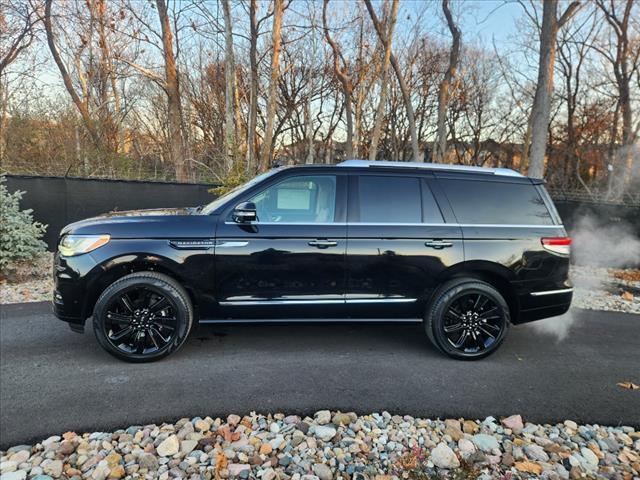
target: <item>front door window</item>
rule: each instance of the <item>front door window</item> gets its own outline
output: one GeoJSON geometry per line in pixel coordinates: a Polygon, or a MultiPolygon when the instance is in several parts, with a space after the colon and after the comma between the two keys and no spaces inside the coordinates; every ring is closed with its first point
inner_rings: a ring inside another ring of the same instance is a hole
{"type": "Polygon", "coordinates": [[[323,223],[333,223],[335,216],[336,190],[336,177],[331,175],[317,175],[315,176],[298,176],[289,178],[264,190],[249,200],[256,204],[258,223],[300,223],[304,224],[323,223]]]}

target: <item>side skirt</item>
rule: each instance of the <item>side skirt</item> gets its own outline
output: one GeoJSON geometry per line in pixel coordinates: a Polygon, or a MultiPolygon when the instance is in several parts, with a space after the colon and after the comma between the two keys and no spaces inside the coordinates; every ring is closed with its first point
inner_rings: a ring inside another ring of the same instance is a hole
{"type": "Polygon", "coordinates": [[[306,318],[304,319],[200,319],[199,324],[204,325],[211,324],[218,325],[237,324],[235,325],[250,324],[306,324],[321,323],[328,324],[369,323],[421,323],[424,319],[416,318],[403,318],[381,319],[374,318],[372,319],[348,318],[342,319],[328,318],[306,318]]]}

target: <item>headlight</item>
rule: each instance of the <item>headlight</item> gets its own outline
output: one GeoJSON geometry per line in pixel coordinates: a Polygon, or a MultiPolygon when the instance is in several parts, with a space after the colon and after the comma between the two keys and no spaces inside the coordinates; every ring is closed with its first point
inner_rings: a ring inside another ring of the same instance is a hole
{"type": "Polygon", "coordinates": [[[65,256],[74,256],[90,252],[108,243],[110,239],[110,235],[65,235],[63,238],[58,247],[60,253],[65,256]]]}

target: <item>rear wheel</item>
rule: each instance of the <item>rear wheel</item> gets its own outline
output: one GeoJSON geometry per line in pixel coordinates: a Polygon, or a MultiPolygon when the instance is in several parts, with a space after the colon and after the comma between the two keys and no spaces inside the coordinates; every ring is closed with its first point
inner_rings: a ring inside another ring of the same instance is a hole
{"type": "Polygon", "coordinates": [[[432,303],[428,306],[425,316],[425,329],[432,343],[442,352],[454,358],[471,360],[486,357],[498,348],[507,334],[510,320],[509,308],[501,294],[492,286],[476,279],[463,278],[447,282],[435,292],[432,303]]]}
{"type": "Polygon", "coordinates": [[[188,336],[193,320],[193,309],[187,293],[182,286],[169,276],[153,272],[138,272],[123,277],[107,287],[98,300],[94,309],[93,326],[96,337],[101,346],[109,353],[123,360],[133,362],[148,362],[158,360],[170,354],[180,348],[188,336]]]}

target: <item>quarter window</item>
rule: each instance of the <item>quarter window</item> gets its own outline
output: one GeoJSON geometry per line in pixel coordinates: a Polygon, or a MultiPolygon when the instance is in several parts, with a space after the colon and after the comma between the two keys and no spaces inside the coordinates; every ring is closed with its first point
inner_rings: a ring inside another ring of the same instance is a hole
{"type": "Polygon", "coordinates": [[[264,190],[249,200],[256,204],[258,222],[298,223],[334,223],[335,213],[336,191],[336,177],[329,175],[319,175],[317,176],[298,176],[289,178],[264,190]]]}
{"type": "Polygon", "coordinates": [[[460,223],[471,224],[541,225],[553,224],[552,218],[543,200],[533,184],[528,184],[485,181],[475,181],[444,179],[440,179],[454,211],[456,218],[460,223]]]}

